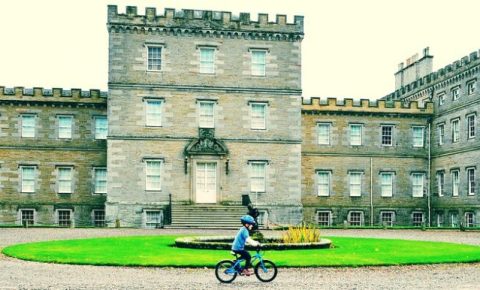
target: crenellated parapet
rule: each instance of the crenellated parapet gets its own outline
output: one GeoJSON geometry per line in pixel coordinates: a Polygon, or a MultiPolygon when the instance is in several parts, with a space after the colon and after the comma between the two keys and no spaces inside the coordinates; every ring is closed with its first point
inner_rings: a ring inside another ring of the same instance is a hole
{"type": "Polygon", "coordinates": [[[421,115],[433,115],[433,102],[427,102],[421,106],[415,101],[407,103],[400,101],[392,101],[378,100],[374,101],[366,99],[357,100],[349,99],[350,98],[343,99],[329,98],[325,99],[317,98],[312,98],[308,100],[303,100],[302,105],[302,113],[320,113],[324,112],[339,113],[344,113],[349,114],[353,113],[366,114],[399,114],[406,115],[404,114],[421,115]]]}
{"type": "Polygon", "coordinates": [[[268,14],[258,14],[258,21],[251,20],[250,13],[242,13],[238,16],[234,15],[230,12],[218,11],[195,10],[185,9],[176,11],[175,9],[164,9],[163,14],[157,14],[156,8],[152,8],[146,7],[144,15],[137,15],[137,7],[133,6],[127,6],[125,14],[119,14],[116,5],[108,5],[108,21],[107,26],[109,31],[121,32],[171,34],[176,35],[193,35],[219,37],[241,38],[296,41],[303,39],[303,16],[294,16],[294,23],[287,23],[287,15],[276,15],[275,22],[269,21],[268,14]]]}
{"type": "Polygon", "coordinates": [[[385,96],[380,99],[391,100],[397,100],[409,97],[407,101],[411,99],[418,99],[419,97],[428,95],[434,90],[441,89],[457,82],[463,79],[471,77],[480,71],[480,51],[475,51],[466,56],[465,56],[444,67],[421,78],[407,85],[402,87],[394,92],[385,96]],[[408,96],[414,95],[415,93],[417,96],[412,98],[408,96]]]}
{"type": "Polygon", "coordinates": [[[91,105],[99,104],[107,106],[107,92],[93,89],[87,91],[79,89],[70,89],[54,88],[50,89],[39,87],[29,88],[19,87],[7,88],[9,87],[0,86],[0,103],[9,103],[13,102],[22,103],[54,103],[77,104],[93,104],[91,105]]]}

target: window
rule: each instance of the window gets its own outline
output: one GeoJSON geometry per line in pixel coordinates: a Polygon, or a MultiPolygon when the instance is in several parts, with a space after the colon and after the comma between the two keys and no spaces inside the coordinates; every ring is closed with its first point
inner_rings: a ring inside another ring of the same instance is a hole
{"type": "Polygon", "coordinates": [[[251,129],[258,129],[263,130],[261,129],[266,129],[266,110],[267,104],[263,103],[250,103],[251,117],[251,129]]]}
{"type": "Polygon", "coordinates": [[[263,161],[251,161],[253,162],[249,162],[250,168],[250,191],[253,192],[266,192],[266,168],[267,162],[263,161]]]}
{"type": "Polygon", "coordinates": [[[204,47],[205,48],[200,48],[200,73],[209,74],[214,74],[215,72],[215,50],[214,48],[210,48],[204,47]]]}
{"type": "Polygon", "coordinates": [[[35,210],[33,209],[21,209],[20,212],[20,217],[21,225],[26,226],[30,226],[35,224],[35,210]]]}
{"type": "Polygon", "coordinates": [[[147,47],[148,51],[148,59],[147,70],[152,71],[160,71],[161,69],[162,60],[161,56],[162,52],[162,47],[160,46],[149,46],[147,47]]]}
{"type": "Polygon", "coordinates": [[[58,167],[58,193],[72,193],[72,175],[73,169],[70,167],[58,167]]]}
{"type": "Polygon", "coordinates": [[[362,125],[360,124],[350,124],[350,145],[354,146],[358,146],[362,145],[362,125]]]}
{"type": "Polygon", "coordinates": [[[161,170],[163,161],[161,160],[147,160],[146,163],[146,190],[155,191],[160,191],[161,189],[161,170]]]}
{"type": "Polygon", "coordinates": [[[21,115],[21,137],[24,138],[31,138],[35,137],[36,116],[34,115],[21,115]]]}
{"type": "Polygon", "coordinates": [[[107,193],[107,169],[105,168],[94,168],[94,193],[99,194],[103,194],[107,193]]]}
{"type": "Polygon", "coordinates": [[[445,101],[445,93],[441,93],[438,95],[439,105],[440,106],[444,105],[445,101]]]}
{"type": "Polygon", "coordinates": [[[72,210],[68,209],[66,210],[57,210],[57,215],[58,225],[62,227],[70,227],[72,224],[72,210]]]}
{"type": "Polygon", "coordinates": [[[320,196],[329,196],[330,194],[330,184],[331,172],[329,171],[317,171],[317,195],[320,196]]]}
{"type": "Polygon", "coordinates": [[[475,216],[473,212],[466,212],[465,215],[465,226],[468,227],[474,227],[475,225],[475,216]]]}
{"type": "Polygon", "coordinates": [[[393,144],[393,126],[389,125],[385,125],[387,126],[381,126],[381,142],[382,146],[392,146],[393,144]]]}
{"type": "Polygon", "coordinates": [[[384,197],[392,197],[393,195],[393,172],[382,172],[381,174],[380,172],[381,190],[381,196],[384,197]]]}
{"type": "Polygon", "coordinates": [[[330,128],[331,124],[329,123],[318,123],[317,126],[318,145],[329,145],[330,143],[330,128]]]}
{"type": "Polygon", "coordinates": [[[215,103],[211,101],[199,101],[199,127],[202,128],[214,128],[214,107],[215,103]]]}
{"type": "Polygon", "coordinates": [[[458,142],[459,138],[459,119],[454,119],[456,120],[452,120],[451,125],[452,123],[452,142],[458,142]]]}
{"type": "Polygon", "coordinates": [[[467,136],[469,139],[474,138],[475,138],[475,123],[476,115],[472,115],[474,114],[467,116],[467,136]]]}
{"type": "Polygon", "coordinates": [[[470,95],[474,93],[476,89],[476,84],[475,80],[473,81],[471,81],[467,83],[467,91],[468,95],[470,95]]]}
{"type": "Polygon", "coordinates": [[[254,76],[265,76],[266,74],[266,50],[251,50],[251,74],[254,76]]]}
{"type": "Polygon", "coordinates": [[[442,227],[444,223],[444,217],[443,213],[437,213],[436,216],[436,226],[438,227],[442,227]]]}
{"type": "Polygon", "coordinates": [[[381,225],[386,226],[393,226],[395,221],[395,212],[391,211],[383,211],[380,213],[380,217],[381,225]]]}
{"type": "Polygon", "coordinates": [[[154,229],[155,228],[161,228],[162,226],[162,221],[163,215],[162,211],[158,210],[147,210],[149,211],[145,211],[145,227],[148,228],[154,229]]]}
{"type": "Polygon", "coordinates": [[[452,196],[458,196],[459,194],[459,171],[457,170],[453,170],[452,172],[451,170],[452,178],[452,196]]]}
{"type": "Polygon", "coordinates": [[[437,128],[438,128],[438,145],[442,145],[444,144],[444,140],[445,128],[444,124],[439,124],[437,128]]]}
{"type": "Polygon", "coordinates": [[[467,184],[468,188],[467,189],[468,195],[475,195],[475,168],[467,168],[466,173],[467,171],[467,184]]]}
{"type": "Polygon", "coordinates": [[[71,139],[72,137],[72,129],[73,117],[71,116],[59,116],[57,117],[58,121],[58,138],[61,139],[71,139]]]}
{"type": "Polygon", "coordinates": [[[349,182],[350,196],[361,196],[361,178],[363,173],[361,172],[349,172],[349,182]]]}
{"type": "Polygon", "coordinates": [[[21,175],[21,192],[26,193],[34,193],[35,191],[36,170],[36,166],[22,166],[20,167],[21,175]]]}
{"type": "Polygon", "coordinates": [[[95,139],[107,139],[108,129],[108,121],[106,116],[96,116],[95,119],[95,139]]]}
{"type": "Polygon", "coordinates": [[[162,114],[163,100],[159,100],[149,99],[151,100],[146,100],[146,126],[162,126],[162,114]]]}
{"type": "Polygon", "coordinates": [[[350,211],[348,214],[348,222],[350,226],[363,226],[364,220],[364,213],[361,211],[350,211]]]}
{"type": "Polygon", "coordinates": [[[458,213],[454,212],[456,213],[451,213],[450,216],[450,223],[451,227],[457,227],[459,226],[458,219],[458,213]]]}
{"type": "Polygon", "coordinates": [[[423,147],[424,145],[424,127],[413,127],[413,147],[423,147]]]}
{"type": "Polygon", "coordinates": [[[444,181],[445,183],[444,175],[445,175],[443,171],[438,171],[436,175],[437,179],[437,186],[438,196],[440,197],[444,195],[444,181]]]}
{"type": "Polygon", "coordinates": [[[458,86],[451,89],[453,90],[451,90],[452,96],[452,100],[454,101],[458,99],[459,97],[460,91],[460,87],[458,86]]]}
{"type": "Polygon", "coordinates": [[[93,220],[93,225],[96,227],[104,227],[106,226],[105,215],[105,210],[93,210],[92,214],[93,220]]]}
{"type": "Polygon", "coordinates": [[[332,224],[331,221],[331,212],[329,211],[317,211],[317,222],[319,226],[329,226],[332,224]]]}
{"type": "Polygon", "coordinates": [[[424,221],[424,214],[421,212],[413,212],[412,217],[412,225],[416,227],[422,226],[424,221]]]}
{"type": "Polygon", "coordinates": [[[422,173],[412,173],[412,196],[415,197],[423,197],[424,187],[424,174],[422,173]]]}

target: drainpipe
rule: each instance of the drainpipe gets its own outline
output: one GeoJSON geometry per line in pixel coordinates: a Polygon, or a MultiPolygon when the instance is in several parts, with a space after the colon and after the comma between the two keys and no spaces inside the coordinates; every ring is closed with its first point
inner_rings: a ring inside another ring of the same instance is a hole
{"type": "Polygon", "coordinates": [[[374,225],[374,221],[373,217],[374,213],[373,202],[373,159],[374,158],[370,157],[370,226],[372,226],[374,225]]]}
{"type": "Polygon", "coordinates": [[[428,123],[428,135],[427,133],[428,138],[427,143],[428,141],[428,179],[427,196],[428,216],[428,226],[431,227],[431,138],[430,134],[431,128],[431,121],[429,118],[428,123]]]}

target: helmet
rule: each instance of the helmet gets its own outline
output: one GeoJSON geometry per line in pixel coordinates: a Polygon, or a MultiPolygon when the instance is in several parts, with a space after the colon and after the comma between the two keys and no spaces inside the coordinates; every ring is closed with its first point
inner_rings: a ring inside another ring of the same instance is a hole
{"type": "Polygon", "coordinates": [[[242,216],[240,220],[243,225],[248,224],[255,225],[256,223],[253,217],[249,215],[245,215],[243,216],[242,216]]]}

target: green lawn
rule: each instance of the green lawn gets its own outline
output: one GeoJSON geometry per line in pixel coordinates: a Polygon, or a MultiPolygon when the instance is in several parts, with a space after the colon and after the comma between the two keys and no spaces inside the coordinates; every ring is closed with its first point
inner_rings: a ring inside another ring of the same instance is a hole
{"type": "MultiPolygon", "coordinates": [[[[222,250],[185,249],[173,247],[174,241],[177,236],[147,236],[145,237],[122,237],[56,241],[22,244],[10,246],[3,249],[4,254],[21,259],[48,262],[78,264],[137,266],[146,266],[213,267],[219,260],[232,258],[228,251],[222,250]]],[[[465,262],[480,262],[480,247],[447,243],[399,240],[335,237],[330,237],[335,247],[330,249],[271,251],[265,251],[264,258],[274,261],[278,266],[290,267],[349,266],[396,265],[465,262]]]]}

